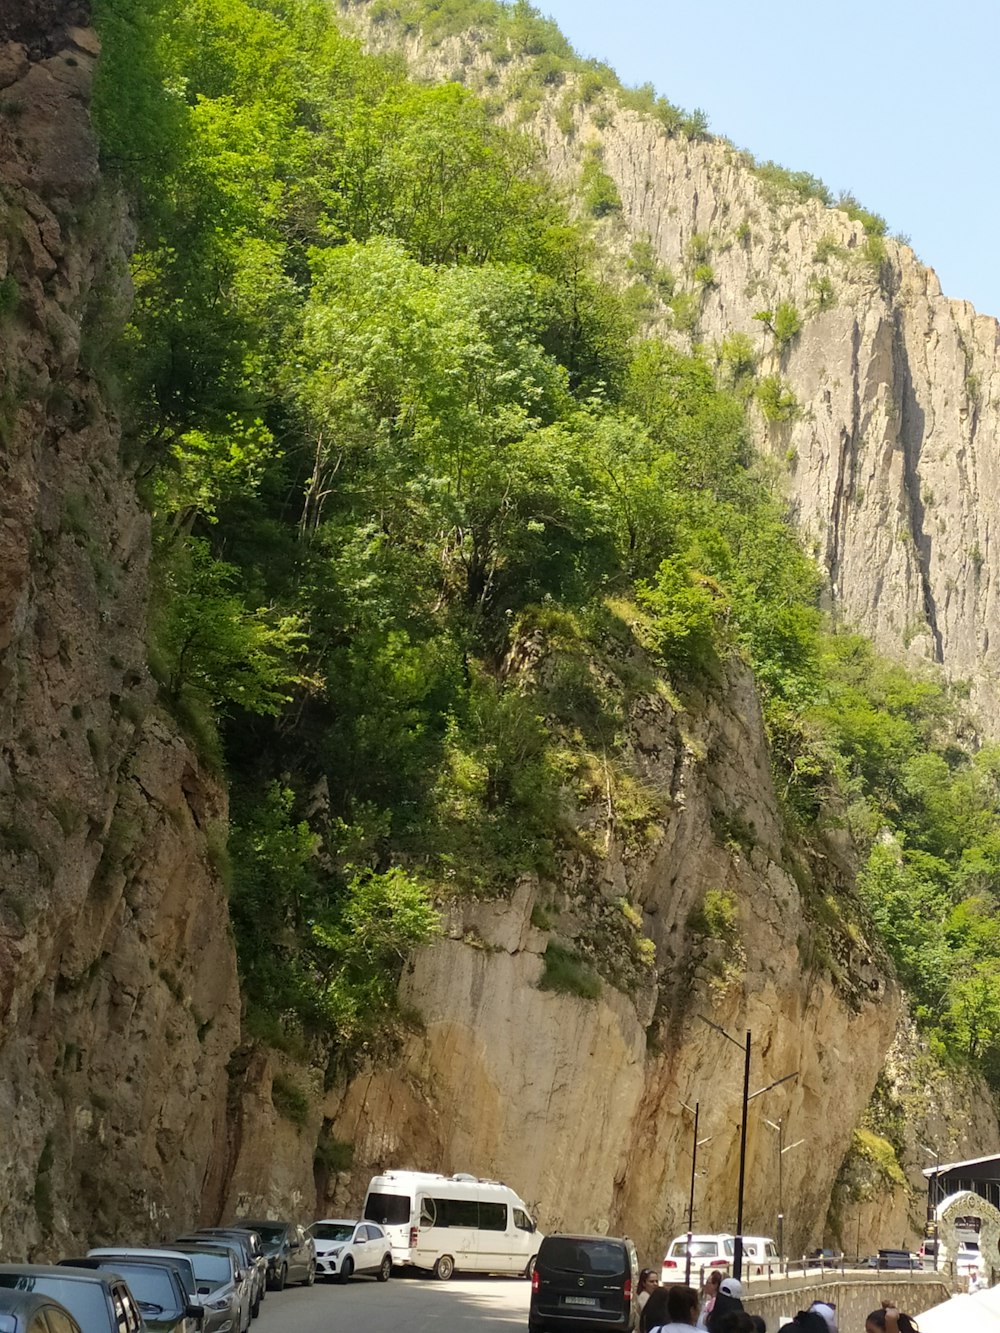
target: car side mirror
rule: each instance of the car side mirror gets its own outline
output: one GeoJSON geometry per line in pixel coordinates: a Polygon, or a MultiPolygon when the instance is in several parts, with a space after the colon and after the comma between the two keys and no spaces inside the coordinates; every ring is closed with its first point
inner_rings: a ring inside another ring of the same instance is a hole
{"type": "Polygon", "coordinates": [[[361,1244],[365,1243],[364,1239],[360,1237],[356,1237],[353,1242],[355,1244],[361,1244]]]}
{"type": "Polygon", "coordinates": [[[199,1327],[203,1324],[205,1315],[204,1307],[192,1304],[188,1304],[185,1309],[185,1317],[193,1322],[199,1327]]]}

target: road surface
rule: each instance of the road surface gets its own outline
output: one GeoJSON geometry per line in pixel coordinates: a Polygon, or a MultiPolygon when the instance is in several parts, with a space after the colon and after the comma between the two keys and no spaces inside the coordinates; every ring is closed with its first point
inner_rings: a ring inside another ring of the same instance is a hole
{"type": "Polygon", "coordinates": [[[269,1292],[250,1333],[469,1333],[514,1333],[515,1329],[526,1331],[530,1284],[522,1279],[498,1278],[463,1278],[460,1274],[449,1282],[395,1275],[384,1285],[370,1278],[356,1277],[345,1286],[317,1281],[315,1288],[289,1287],[283,1292],[269,1292]]]}

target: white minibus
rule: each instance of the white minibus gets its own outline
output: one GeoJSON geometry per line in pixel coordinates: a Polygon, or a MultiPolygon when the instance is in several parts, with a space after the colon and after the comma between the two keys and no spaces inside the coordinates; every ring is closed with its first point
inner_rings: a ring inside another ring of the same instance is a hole
{"type": "Polygon", "coordinates": [[[410,1171],[389,1171],[370,1180],[363,1211],[364,1218],[382,1225],[390,1240],[394,1263],[431,1271],[437,1279],[448,1280],[456,1269],[475,1272],[524,1274],[530,1278],[542,1237],[522,1200],[507,1186],[467,1174],[445,1175],[410,1171]]]}

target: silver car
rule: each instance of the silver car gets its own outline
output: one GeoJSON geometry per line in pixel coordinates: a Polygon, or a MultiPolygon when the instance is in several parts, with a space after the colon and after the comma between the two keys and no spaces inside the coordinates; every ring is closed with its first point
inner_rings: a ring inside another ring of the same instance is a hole
{"type": "Polygon", "coordinates": [[[252,1321],[253,1283],[252,1273],[243,1267],[241,1248],[235,1243],[212,1238],[188,1237],[172,1240],[171,1245],[182,1252],[201,1253],[210,1256],[224,1256],[231,1264],[234,1283],[238,1293],[240,1309],[240,1318],[234,1333],[247,1333],[252,1321]]]}
{"type": "Polygon", "coordinates": [[[201,1333],[240,1333],[241,1310],[240,1305],[240,1294],[235,1281],[231,1257],[227,1255],[203,1255],[167,1248],[117,1246],[96,1248],[88,1250],[88,1257],[104,1259],[148,1258],[152,1260],[160,1259],[175,1263],[191,1295],[192,1303],[200,1305],[205,1313],[201,1333]]]}

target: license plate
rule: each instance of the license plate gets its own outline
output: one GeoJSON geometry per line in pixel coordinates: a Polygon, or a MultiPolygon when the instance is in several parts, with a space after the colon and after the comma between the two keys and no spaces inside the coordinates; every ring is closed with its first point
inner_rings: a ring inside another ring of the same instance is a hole
{"type": "Polygon", "coordinates": [[[564,1303],[568,1305],[585,1306],[591,1307],[597,1305],[597,1299],[592,1297],[578,1296],[565,1296],[564,1303]]]}

